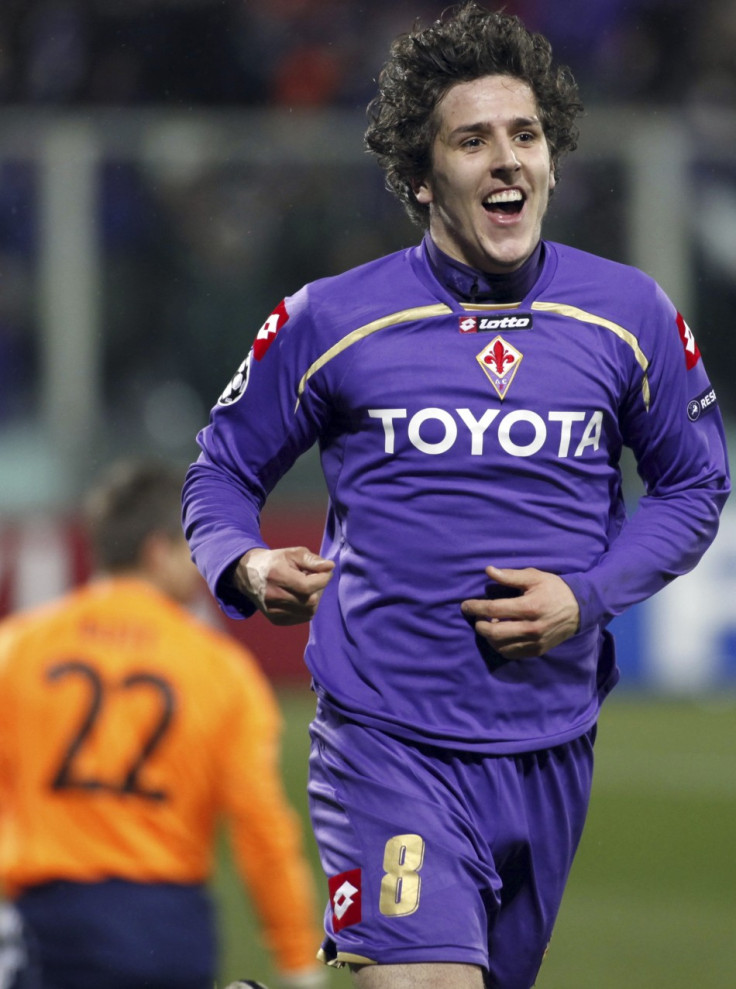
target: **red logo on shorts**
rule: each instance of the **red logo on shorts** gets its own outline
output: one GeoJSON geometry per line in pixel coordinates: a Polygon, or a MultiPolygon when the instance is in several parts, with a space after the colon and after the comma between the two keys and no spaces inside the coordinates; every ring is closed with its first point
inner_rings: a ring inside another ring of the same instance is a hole
{"type": "Polygon", "coordinates": [[[346,927],[361,922],[361,870],[357,868],[341,873],[328,879],[328,883],[333,919],[333,929],[336,933],[346,927]]]}
{"type": "Polygon", "coordinates": [[[700,352],[692,332],[682,315],[678,313],[676,320],[679,333],[685,352],[686,364],[687,371],[696,365],[701,356],[700,352]]]}
{"type": "Polygon", "coordinates": [[[284,301],[282,300],[260,329],[255,339],[253,346],[253,355],[256,361],[260,361],[265,354],[281,328],[288,320],[289,316],[286,310],[284,301]]]}

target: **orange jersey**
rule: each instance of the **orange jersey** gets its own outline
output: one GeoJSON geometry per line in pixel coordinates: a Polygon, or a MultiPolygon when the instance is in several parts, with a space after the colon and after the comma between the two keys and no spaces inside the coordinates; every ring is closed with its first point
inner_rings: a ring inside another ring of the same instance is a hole
{"type": "Polygon", "coordinates": [[[303,855],[299,823],[283,792],[278,765],[280,716],[271,688],[252,655],[224,634],[209,628],[148,584],[134,579],[109,578],[82,588],[58,602],[6,620],[0,626],[0,876],[10,897],[28,886],[56,879],[87,882],[116,876],[133,882],[202,883],[212,874],[216,825],[223,816],[229,822],[235,857],[281,970],[311,966],[320,940],[311,873],[303,855]]]}

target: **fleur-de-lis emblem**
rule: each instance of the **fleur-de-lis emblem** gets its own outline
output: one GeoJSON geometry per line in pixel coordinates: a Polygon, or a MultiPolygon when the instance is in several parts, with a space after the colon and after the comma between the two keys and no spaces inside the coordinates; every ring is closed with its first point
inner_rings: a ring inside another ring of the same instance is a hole
{"type": "Polygon", "coordinates": [[[517,359],[514,353],[509,350],[499,337],[497,338],[490,353],[485,355],[483,359],[485,364],[491,365],[497,375],[502,376],[505,372],[507,364],[514,364],[517,359]]]}
{"type": "Polygon", "coordinates": [[[521,362],[523,355],[519,351],[500,336],[496,336],[476,357],[478,362],[493,385],[500,398],[504,398],[521,362]]]}

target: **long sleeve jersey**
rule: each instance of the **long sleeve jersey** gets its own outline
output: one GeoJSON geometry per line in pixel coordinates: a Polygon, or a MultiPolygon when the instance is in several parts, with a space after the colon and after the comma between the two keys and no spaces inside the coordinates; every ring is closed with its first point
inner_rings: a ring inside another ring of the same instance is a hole
{"type": "Polygon", "coordinates": [[[459,302],[434,273],[423,244],[305,286],[270,315],[199,437],[201,454],[184,483],[184,520],[195,559],[228,614],[248,615],[253,607],[228,586],[227,570],[246,550],[263,545],[258,516],[270,491],[303,450],[318,442],[329,499],[322,553],[337,564],[311,625],[306,660],[317,692],[347,716],[403,737],[456,748],[499,753],[538,749],[574,738],[589,728],[618,675],[607,622],[694,566],[714,537],[730,485],[721,416],[693,334],[659,286],[641,271],[547,241],[541,274],[524,300],[504,307],[459,302]],[[506,661],[481,638],[461,614],[461,601],[497,593],[483,572],[489,563],[502,567],[534,567],[562,576],[580,603],[580,632],[534,659],[506,661]],[[636,511],[627,519],[619,463],[624,445],[633,450],[645,490],[636,511]]]}
{"type": "Polygon", "coordinates": [[[315,897],[297,819],[283,792],[278,761],[280,716],[272,690],[251,654],[228,637],[204,624],[145,582],[112,577],[85,587],[59,601],[7,619],[0,627],[0,691],[3,713],[0,722],[0,879],[10,897],[38,884],[59,880],[85,883],[117,878],[143,883],[203,883],[211,875],[217,821],[228,822],[235,856],[278,966],[284,971],[311,967],[319,937],[315,897]]]}

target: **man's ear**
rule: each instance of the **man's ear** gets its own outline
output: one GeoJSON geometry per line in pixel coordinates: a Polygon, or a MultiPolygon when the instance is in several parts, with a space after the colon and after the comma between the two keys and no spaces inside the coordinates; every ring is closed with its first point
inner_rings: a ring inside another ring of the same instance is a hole
{"type": "Polygon", "coordinates": [[[418,202],[423,205],[429,205],[433,200],[433,194],[429,180],[426,178],[421,180],[412,180],[412,190],[418,202]]]}

